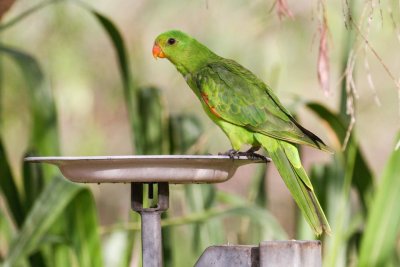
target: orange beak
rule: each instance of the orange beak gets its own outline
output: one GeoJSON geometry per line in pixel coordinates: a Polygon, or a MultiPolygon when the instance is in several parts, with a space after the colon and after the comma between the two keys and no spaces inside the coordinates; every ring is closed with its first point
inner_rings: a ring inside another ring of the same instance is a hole
{"type": "Polygon", "coordinates": [[[164,58],[166,57],[164,53],[161,49],[157,43],[155,43],[152,50],[152,53],[155,59],[160,58],[164,58]]]}

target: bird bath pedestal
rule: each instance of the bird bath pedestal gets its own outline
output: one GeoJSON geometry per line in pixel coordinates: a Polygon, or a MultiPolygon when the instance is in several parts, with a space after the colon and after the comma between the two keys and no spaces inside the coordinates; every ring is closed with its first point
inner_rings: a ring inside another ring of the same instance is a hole
{"type": "MultiPolygon", "coordinates": [[[[84,183],[131,183],[131,208],[141,215],[142,237],[142,247],[143,267],[163,267],[161,233],[161,213],[168,209],[169,197],[169,184],[220,183],[229,180],[240,166],[252,163],[261,163],[261,160],[250,160],[243,156],[233,160],[227,156],[195,156],[167,155],[157,156],[107,156],[85,157],[28,157],[24,161],[38,163],[49,163],[57,166],[65,177],[73,182],[84,183]],[[144,198],[148,200],[156,200],[155,205],[148,207],[144,205],[144,198]],[[148,185],[147,196],[144,195],[144,185],[148,185]]],[[[208,266],[277,266],[298,266],[317,267],[321,266],[321,246],[319,241],[277,241],[273,242],[263,242],[258,246],[213,246],[206,249],[195,266],[199,267],[208,266]]]]}

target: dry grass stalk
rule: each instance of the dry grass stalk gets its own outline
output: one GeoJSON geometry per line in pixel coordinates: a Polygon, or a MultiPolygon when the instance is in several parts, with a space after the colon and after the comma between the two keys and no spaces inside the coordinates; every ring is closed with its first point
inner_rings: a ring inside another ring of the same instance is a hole
{"type": "MultiPolygon", "coordinates": [[[[350,14],[348,2],[347,0],[343,0],[343,13],[345,17],[345,23],[347,28],[351,27],[355,29],[357,34],[357,38],[361,40],[361,44],[358,45],[357,49],[353,49],[349,54],[346,69],[344,75],[346,79],[346,92],[347,94],[346,111],[350,118],[350,122],[346,134],[342,149],[344,150],[346,147],[356,120],[355,117],[355,100],[358,96],[353,76],[354,68],[357,55],[362,45],[364,48],[364,66],[367,73],[367,82],[374,95],[374,99],[377,105],[380,106],[380,102],[373,82],[367,55],[369,49],[395,84],[398,93],[399,111],[399,117],[400,115],[400,79],[397,79],[387,66],[374,48],[373,48],[368,39],[370,29],[372,22],[372,17],[376,4],[374,0],[366,2],[358,25],[353,19],[350,14]],[[363,24],[367,19],[366,26],[366,32],[364,35],[361,29],[363,24]],[[369,14],[366,13],[369,9],[369,14]],[[347,7],[347,13],[345,12],[347,7]]],[[[391,16],[394,27],[397,29],[396,24],[390,9],[389,8],[389,13],[391,16]]],[[[383,16],[380,4],[380,0],[377,0],[380,8],[380,15],[383,22],[383,16]]],[[[400,33],[398,30],[396,34],[399,41],[400,41],[400,33]]],[[[400,146],[400,140],[396,147],[400,146]]]]}
{"type": "Polygon", "coordinates": [[[344,24],[347,30],[348,29],[349,29],[350,24],[349,22],[351,18],[351,14],[350,9],[348,2],[348,0],[342,0],[342,11],[344,20],[344,24]]]}
{"type": "MultiPolygon", "coordinates": [[[[368,85],[372,92],[374,97],[374,100],[377,106],[381,106],[381,103],[376,90],[372,77],[369,64],[367,55],[368,51],[368,47],[366,43],[365,42],[364,49],[364,66],[366,73],[368,85]]],[[[375,6],[374,2],[372,0],[370,3],[370,11],[367,19],[366,30],[366,35],[365,33],[366,38],[368,38],[373,18],[373,14],[375,6]]],[[[382,11],[380,8],[381,14],[382,17],[382,11]]]]}
{"type": "MultiPolygon", "coordinates": [[[[396,87],[399,92],[400,92],[400,82],[394,75],[390,70],[387,65],[383,62],[383,60],[372,46],[368,40],[363,34],[358,26],[355,22],[351,20],[352,24],[357,31],[359,35],[363,40],[368,48],[373,54],[376,58],[380,64],[381,64],[385,71],[392,80],[396,87]]],[[[399,103],[399,117],[400,115],[400,101],[399,103]]]]}
{"type": "Polygon", "coordinates": [[[344,151],[346,148],[356,121],[355,114],[355,98],[358,98],[357,90],[355,84],[353,75],[356,61],[356,53],[352,50],[351,50],[348,57],[347,64],[345,72],[346,90],[347,99],[346,100],[346,113],[350,116],[350,120],[344,141],[343,140],[342,150],[344,151]]]}
{"type": "Polygon", "coordinates": [[[328,96],[330,92],[330,69],[329,62],[328,39],[328,30],[327,21],[324,9],[323,10],[323,15],[322,22],[319,29],[320,33],[319,47],[319,51],[317,63],[317,67],[318,81],[326,96],[328,96]]]}
{"type": "Polygon", "coordinates": [[[281,18],[281,21],[284,17],[288,17],[292,19],[294,18],[293,14],[290,10],[289,8],[286,0],[276,0],[274,4],[274,5],[276,8],[277,13],[280,20],[281,18]]]}

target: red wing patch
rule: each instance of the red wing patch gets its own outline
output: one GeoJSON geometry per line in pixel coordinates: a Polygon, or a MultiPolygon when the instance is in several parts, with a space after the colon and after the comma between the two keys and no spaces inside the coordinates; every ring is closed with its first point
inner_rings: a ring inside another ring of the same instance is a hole
{"type": "Polygon", "coordinates": [[[208,95],[203,92],[202,91],[201,95],[203,99],[206,104],[210,109],[211,112],[218,117],[221,118],[221,117],[217,112],[215,108],[215,107],[210,106],[209,101],[208,95]]]}

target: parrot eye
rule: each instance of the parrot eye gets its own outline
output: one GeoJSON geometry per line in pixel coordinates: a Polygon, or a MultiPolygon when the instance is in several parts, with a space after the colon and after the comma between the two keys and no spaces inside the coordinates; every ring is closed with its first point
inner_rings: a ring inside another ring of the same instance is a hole
{"type": "Polygon", "coordinates": [[[169,38],[167,41],[169,45],[172,45],[176,43],[176,39],[172,38],[169,38]]]}

